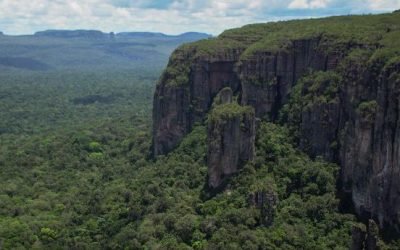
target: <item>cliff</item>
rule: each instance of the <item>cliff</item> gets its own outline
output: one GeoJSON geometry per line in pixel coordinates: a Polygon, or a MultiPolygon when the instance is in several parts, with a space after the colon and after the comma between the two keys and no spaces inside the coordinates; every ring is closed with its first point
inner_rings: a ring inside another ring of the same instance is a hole
{"type": "MultiPolygon", "coordinates": [[[[400,208],[400,186],[396,181],[400,176],[399,120],[400,48],[400,13],[370,16],[353,16],[249,25],[238,29],[228,30],[218,37],[183,46],[174,52],[156,90],[154,99],[153,152],[155,156],[168,153],[177,146],[184,136],[191,131],[195,123],[203,123],[212,107],[213,100],[222,89],[229,87],[241,105],[253,107],[256,118],[282,123],[289,127],[296,138],[300,148],[312,157],[320,156],[341,166],[340,190],[349,197],[358,215],[362,218],[374,218],[382,228],[389,226],[398,226],[400,222],[397,212],[400,208]]],[[[215,159],[209,153],[209,185],[215,187],[220,184],[220,180],[215,181],[212,176],[221,174],[219,170],[229,169],[228,174],[238,171],[240,163],[229,155],[221,154],[215,159]]],[[[212,138],[223,138],[234,152],[238,152],[243,139],[235,130],[233,122],[224,127],[213,123],[208,127],[212,138]]],[[[219,149],[226,143],[220,141],[215,148],[219,149]]],[[[209,149],[214,150],[215,145],[210,142],[209,149]]],[[[248,136],[255,136],[252,131],[248,136]]]]}
{"type": "Polygon", "coordinates": [[[208,185],[212,188],[216,188],[220,186],[227,177],[237,172],[239,167],[254,158],[255,148],[255,117],[253,108],[249,106],[241,106],[232,99],[232,90],[229,88],[223,88],[215,98],[212,109],[210,112],[208,119],[208,178],[209,176],[208,185]]]}

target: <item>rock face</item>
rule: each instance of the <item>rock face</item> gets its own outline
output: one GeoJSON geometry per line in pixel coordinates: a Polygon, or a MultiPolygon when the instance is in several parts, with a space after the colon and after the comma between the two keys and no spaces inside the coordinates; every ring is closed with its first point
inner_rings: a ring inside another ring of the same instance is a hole
{"type": "Polygon", "coordinates": [[[400,64],[382,70],[376,76],[366,72],[361,75],[358,87],[349,86],[344,89],[342,100],[339,104],[342,114],[340,118],[344,121],[339,126],[340,138],[339,161],[342,167],[342,178],[344,185],[344,190],[352,194],[352,199],[358,214],[365,216],[372,216],[377,219],[382,227],[386,224],[395,225],[399,223],[400,195],[400,183],[394,180],[400,179],[400,138],[399,131],[400,125],[399,120],[400,104],[399,100],[400,94],[400,64]],[[358,103],[357,108],[350,109],[349,105],[358,103]]]}
{"type": "Polygon", "coordinates": [[[255,118],[253,108],[249,107],[242,107],[232,101],[232,90],[229,88],[223,88],[215,99],[212,109],[209,116],[208,133],[208,184],[210,188],[217,188],[222,184],[225,178],[237,172],[240,166],[254,158],[255,150],[255,118]]]}
{"type": "MultiPolygon", "coordinates": [[[[249,53],[247,47],[263,38],[242,36],[235,32],[224,34],[211,45],[209,41],[180,48],[173,55],[155,93],[153,115],[153,152],[155,156],[170,152],[192,128],[195,123],[203,123],[212,107],[213,100],[222,89],[229,87],[242,106],[250,106],[254,108],[256,118],[286,123],[296,131],[299,147],[312,157],[320,156],[341,165],[341,191],[348,194],[358,215],[365,219],[372,218],[379,222],[379,227],[393,226],[397,229],[400,224],[400,183],[396,180],[400,178],[400,59],[396,57],[388,60],[390,53],[400,50],[388,41],[395,38],[399,32],[396,27],[388,23],[385,33],[380,33],[375,43],[351,40],[335,41],[334,37],[318,34],[283,42],[281,46],[249,53]],[[228,45],[223,40],[235,42],[228,45]],[[202,52],[207,44],[207,53],[202,52]],[[226,40],[231,33],[233,38],[226,40]]],[[[253,136],[254,117],[249,114],[242,114],[224,119],[220,122],[211,121],[209,125],[209,187],[216,187],[221,184],[225,176],[236,172],[241,163],[251,159],[251,141],[247,138],[253,136]]],[[[392,14],[396,24],[400,15],[392,14]]]]}
{"type": "Polygon", "coordinates": [[[227,49],[212,56],[195,58],[196,50],[177,50],[171,58],[166,72],[162,76],[155,93],[153,111],[153,139],[154,155],[162,155],[172,150],[191,129],[194,123],[203,121],[212,104],[213,99],[222,88],[230,87],[234,93],[241,92],[241,104],[253,106],[257,117],[272,119],[277,118],[279,110],[287,100],[292,87],[299,78],[310,68],[314,67],[319,70],[329,70],[335,68],[339,57],[335,51],[329,54],[323,54],[317,46],[320,42],[316,39],[295,41],[286,51],[273,54],[269,53],[258,55],[254,58],[239,61],[242,49],[231,50],[227,49]],[[168,68],[174,68],[185,73],[186,81],[177,83],[175,81],[183,77],[177,74],[169,73],[168,68]],[[186,65],[190,69],[183,70],[175,65],[186,65]]]}
{"type": "Polygon", "coordinates": [[[358,225],[354,225],[352,229],[352,241],[351,250],[375,250],[379,249],[378,245],[379,237],[379,231],[378,227],[374,221],[373,220],[369,220],[367,226],[363,225],[364,224],[358,225]]]}
{"type": "MultiPolygon", "coordinates": [[[[372,217],[379,221],[380,226],[399,224],[398,212],[400,207],[400,199],[399,195],[400,185],[395,180],[400,178],[399,118],[400,73],[400,63],[377,70],[377,66],[367,67],[356,66],[355,62],[350,62],[347,66],[340,84],[331,99],[326,102],[320,101],[311,101],[303,106],[299,127],[300,146],[312,156],[322,156],[328,160],[340,163],[342,174],[341,178],[342,190],[351,196],[355,210],[361,217],[368,218],[372,217]]],[[[303,88],[301,98],[308,99],[303,88]]]]}
{"type": "Polygon", "coordinates": [[[249,198],[249,201],[250,205],[254,206],[259,209],[260,209],[260,224],[267,226],[271,226],[273,222],[275,214],[276,207],[278,203],[278,197],[277,193],[271,190],[263,190],[261,191],[257,191],[251,194],[249,198]]]}
{"type": "Polygon", "coordinates": [[[153,153],[155,156],[165,154],[172,150],[192,128],[196,122],[202,122],[210,108],[214,97],[225,87],[229,87],[235,92],[239,91],[240,83],[237,75],[234,71],[234,64],[239,59],[240,51],[228,51],[224,53],[216,55],[215,58],[201,58],[193,59],[194,50],[181,50],[177,49],[171,58],[167,70],[162,76],[155,93],[153,105],[153,153]],[[178,72],[169,72],[168,68],[177,69],[178,72]],[[179,82],[180,78],[186,78],[183,82],[179,82]],[[188,67],[190,69],[182,69],[182,66],[188,67]],[[184,72],[184,76],[180,75],[184,72]]]}
{"type": "Polygon", "coordinates": [[[351,250],[361,250],[365,249],[366,231],[364,223],[359,225],[353,225],[351,232],[352,236],[352,239],[351,250]]]}
{"type": "Polygon", "coordinates": [[[273,53],[265,53],[257,54],[253,57],[242,61],[241,66],[238,73],[241,79],[243,95],[242,104],[254,106],[256,110],[257,117],[271,119],[276,119],[279,111],[283,104],[287,102],[292,87],[296,82],[307,70],[311,68],[315,70],[330,70],[336,67],[339,56],[336,51],[327,54],[321,52],[320,42],[319,38],[304,40],[294,40],[284,51],[280,51],[273,53]]]}

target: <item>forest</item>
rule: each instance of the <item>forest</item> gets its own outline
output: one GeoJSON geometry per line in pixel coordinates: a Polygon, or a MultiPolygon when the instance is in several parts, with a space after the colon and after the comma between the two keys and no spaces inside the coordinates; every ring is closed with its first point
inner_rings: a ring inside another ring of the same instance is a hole
{"type": "Polygon", "coordinates": [[[184,141],[174,153],[154,160],[150,159],[152,97],[155,84],[163,68],[155,67],[146,70],[73,71],[63,70],[44,72],[10,69],[0,73],[0,141],[0,244],[3,249],[225,249],[257,249],[260,245],[268,249],[275,248],[296,249],[302,246],[309,249],[346,248],[350,240],[350,228],[355,216],[338,214],[338,201],[335,195],[335,178],[338,168],[321,160],[313,161],[293,147],[284,127],[264,123],[257,142],[258,153],[256,162],[245,167],[241,175],[233,179],[228,189],[218,195],[210,194],[204,186],[207,170],[205,162],[206,134],[204,126],[199,125],[184,141]],[[250,197],[261,190],[280,200],[276,208],[265,208],[263,212],[249,201],[250,197]]]}
{"type": "Polygon", "coordinates": [[[206,158],[206,130],[201,124],[187,137],[173,153],[154,160],[150,159],[152,94],[160,69],[149,72],[124,71],[120,72],[66,72],[2,74],[1,94],[0,153],[0,240],[2,249],[243,249],[347,249],[351,241],[351,227],[357,222],[354,215],[339,213],[339,199],[334,195],[338,166],[319,159],[313,160],[295,148],[288,129],[271,123],[263,123],[257,139],[257,157],[254,162],[245,166],[224,192],[212,195],[205,187],[207,173],[206,158]],[[258,192],[264,192],[278,202],[272,207],[260,208],[251,201],[258,192]]]}
{"type": "MultiPolygon", "coordinates": [[[[352,229],[366,227],[355,215],[341,206],[337,187],[340,169],[337,164],[327,162],[320,157],[311,157],[297,147],[297,135],[293,133],[293,126],[263,120],[259,122],[255,144],[255,159],[245,164],[238,173],[230,177],[224,189],[216,191],[207,188],[207,122],[196,123],[193,129],[179,144],[176,149],[166,155],[151,157],[152,133],[152,103],[157,82],[167,63],[167,56],[155,60],[137,60],[128,67],[121,61],[81,68],[62,65],[52,68],[31,68],[17,67],[7,59],[0,69],[0,249],[350,249],[352,242],[352,229]]],[[[400,239],[377,239],[380,249],[400,249],[400,239]]],[[[322,74],[315,77],[323,82],[327,78],[336,80],[336,76],[322,74]]],[[[367,103],[359,109],[370,109],[375,103],[367,103]]],[[[287,109],[283,109],[280,116],[288,116],[287,109]]],[[[305,78],[302,85],[311,85],[305,78]]],[[[315,98],[312,91],[306,98],[315,98]]],[[[263,44],[250,49],[259,50],[263,44]]],[[[293,106],[291,115],[297,116],[293,106]]],[[[164,51],[171,51],[176,44],[164,51]]],[[[210,115],[206,120],[214,118],[210,115]]]]}
{"type": "Polygon", "coordinates": [[[0,228],[1,245],[5,249],[100,249],[257,249],[260,245],[268,249],[274,248],[297,249],[302,246],[307,249],[346,248],[350,240],[350,228],[355,219],[353,215],[339,214],[338,209],[338,200],[335,196],[335,179],[338,169],[336,165],[317,160],[313,161],[293,147],[287,129],[277,125],[264,123],[257,141],[257,159],[253,164],[248,164],[223,193],[211,194],[204,187],[207,171],[205,163],[206,139],[205,128],[200,125],[181,143],[178,149],[169,155],[153,160],[149,159],[152,92],[157,75],[152,72],[77,73],[56,72],[52,73],[27,73],[19,75],[9,74],[1,76],[1,139],[0,162],[1,171],[0,228]],[[265,191],[279,201],[279,206],[260,209],[250,203],[250,197],[260,191],[265,191]]]}

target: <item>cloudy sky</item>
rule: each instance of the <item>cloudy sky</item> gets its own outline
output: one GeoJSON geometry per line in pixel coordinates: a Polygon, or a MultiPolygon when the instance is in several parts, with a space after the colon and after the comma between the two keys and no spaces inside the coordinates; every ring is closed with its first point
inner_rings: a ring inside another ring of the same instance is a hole
{"type": "Polygon", "coordinates": [[[251,23],[334,15],[389,12],[400,8],[400,0],[135,0],[0,0],[0,30],[7,34],[29,34],[39,30],[50,29],[96,29],[108,32],[113,31],[117,32],[124,31],[157,31],[172,34],[176,34],[188,31],[198,31],[210,33],[216,35],[228,28],[236,27],[251,23]]]}

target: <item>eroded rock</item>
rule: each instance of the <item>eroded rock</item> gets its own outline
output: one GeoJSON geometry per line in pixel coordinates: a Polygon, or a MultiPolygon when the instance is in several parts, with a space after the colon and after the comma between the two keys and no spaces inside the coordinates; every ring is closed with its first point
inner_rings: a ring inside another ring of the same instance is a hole
{"type": "Polygon", "coordinates": [[[253,108],[248,106],[243,107],[232,101],[232,91],[228,88],[224,88],[217,96],[209,116],[208,127],[208,184],[210,188],[218,188],[226,178],[237,172],[242,165],[254,158],[255,150],[255,117],[253,108]]]}

